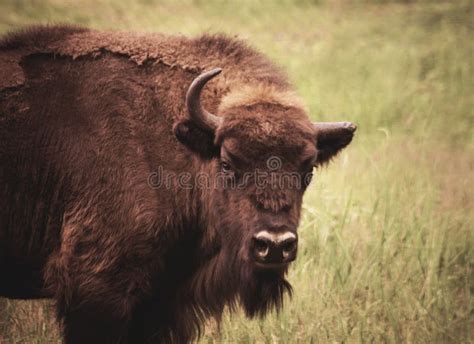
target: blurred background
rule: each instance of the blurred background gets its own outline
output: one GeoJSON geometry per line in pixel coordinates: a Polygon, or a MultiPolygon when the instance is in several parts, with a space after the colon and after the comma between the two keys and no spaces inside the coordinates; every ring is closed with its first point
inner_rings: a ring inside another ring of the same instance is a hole
{"type": "MultiPolygon", "coordinates": [[[[0,33],[39,23],[73,23],[99,29],[129,30],[195,35],[205,32],[222,32],[245,39],[285,69],[307,105],[314,120],[353,120],[359,127],[354,142],[330,166],[319,170],[305,198],[304,214],[300,229],[299,259],[288,274],[296,292],[280,314],[273,314],[265,319],[248,320],[240,313],[225,316],[219,332],[215,323],[209,322],[201,339],[203,343],[239,342],[246,343],[352,343],[356,342],[459,343],[474,342],[473,273],[474,214],[473,209],[474,125],[474,1],[289,1],[239,1],[195,0],[181,1],[69,0],[0,0],[0,33]]],[[[60,341],[51,303],[45,301],[15,302],[0,299],[0,343],[51,343],[60,341]]]]}

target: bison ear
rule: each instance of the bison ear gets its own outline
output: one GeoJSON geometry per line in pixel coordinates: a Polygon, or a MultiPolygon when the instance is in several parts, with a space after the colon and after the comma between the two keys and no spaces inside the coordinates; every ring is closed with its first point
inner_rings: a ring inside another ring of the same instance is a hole
{"type": "Polygon", "coordinates": [[[190,150],[198,155],[204,159],[210,159],[214,157],[219,155],[219,148],[214,143],[214,134],[208,131],[201,129],[200,127],[190,120],[183,120],[176,123],[173,127],[173,131],[177,139],[190,150]]]}
{"type": "Polygon", "coordinates": [[[329,122],[327,123],[313,123],[316,133],[316,145],[318,153],[315,165],[320,165],[326,163],[351,142],[354,134],[357,128],[355,124],[348,122],[329,122]]]}

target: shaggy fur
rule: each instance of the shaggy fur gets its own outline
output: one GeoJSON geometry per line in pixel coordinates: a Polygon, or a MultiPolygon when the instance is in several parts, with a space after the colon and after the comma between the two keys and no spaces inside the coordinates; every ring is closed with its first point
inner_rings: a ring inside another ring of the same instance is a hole
{"type": "Polygon", "coordinates": [[[66,343],[186,342],[195,339],[205,318],[212,317],[219,319],[226,305],[233,309],[240,303],[249,316],[264,315],[273,308],[281,308],[284,294],[292,289],[284,277],[286,270],[264,270],[255,268],[248,255],[250,238],[259,228],[284,229],[296,232],[304,188],[291,184],[274,187],[283,172],[292,172],[304,177],[311,173],[313,165],[325,162],[347,143],[338,146],[323,157],[317,158],[317,134],[282,72],[264,57],[241,41],[218,35],[193,38],[160,35],[94,31],[83,28],[61,26],[57,27],[35,27],[5,36],[0,42],[0,273],[0,295],[13,298],[54,298],[66,343]],[[241,189],[180,187],[175,177],[170,187],[153,188],[148,178],[159,169],[170,175],[186,172],[192,177],[200,173],[217,176],[223,156],[232,156],[233,172],[224,177],[237,182],[246,171],[265,168],[265,158],[278,156],[283,164],[265,188],[257,188],[251,180],[241,189]],[[224,119],[215,134],[204,132],[188,119],[184,102],[187,87],[197,75],[213,67],[221,67],[224,73],[207,84],[202,96],[204,106],[224,119]]]}

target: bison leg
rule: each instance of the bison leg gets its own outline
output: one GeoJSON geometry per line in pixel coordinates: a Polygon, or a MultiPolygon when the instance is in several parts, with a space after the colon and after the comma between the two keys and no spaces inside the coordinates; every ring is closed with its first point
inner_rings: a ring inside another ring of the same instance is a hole
{"type": "Polygon", "coordinates": [[[128,343],[127,339],[130,321],[136,299],[124,292],[119,294],[113,287],[109,287],[102,285],[100,290],[96,289],[96,294],[79,289],[74,290],[70,296],[64,295],[70,292],[66,289],[58,292],[56,300],[58,317],[62,326],[64,341],[66,344],[79,343],[128,343]]]}
{"type": "Polygon", "coordinates": [[[114,319],[109,314],[105,314],[100,311],[99,304],[96,308],[87,310],[83,309],[68,312],[63,319],[63,326],[64,342],[67,344],[98,343],[127,343],[127,336],[128,322],[124,319],[114,319]]]}
{"type": "Polygon", "coordinates": [[[144,252],[149,255],[146,244],[138,240],[137,236],[126,239],[120,236],[120,230],[113,231],[102,228],[92,228],[75,224],[65,225],[60,249],[51,256],[46,268],[45,277],[47,288],[56,300],[58,318],[63,326],[65,343],[126,343],[129,323],[136,306],[144,297],[150,293],[149,270],[146,259],[139,254],[144,252]]]}

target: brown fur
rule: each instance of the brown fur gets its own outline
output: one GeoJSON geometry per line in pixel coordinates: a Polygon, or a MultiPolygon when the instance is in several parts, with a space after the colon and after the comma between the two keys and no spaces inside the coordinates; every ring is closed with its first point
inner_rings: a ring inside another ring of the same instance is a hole
{"type": "Polygon", "coordinates": [[[281,71],[264,57],[241,41],[221,36],[206,35],[192,39],[178,36],[91,31],[85,28],[62,27],[36,27],[8,35],[0,41],[0,123],[0,274],[0,295],[16,298],[54,297],[67,343],[150,342],[186,342],[196,337],[204,320],[209,317],[219,318],[225,306],[233,308],[240,302],[249,316],[264,315],[273,308],[281,308],[284,293],[292,290],[284,277],[286,270],[260,270],[253,267],[247,253],[249,240],[258,226],[297,230],[304,188],[294,186],[257,188],[251,183],[243,189],[195,188],[151,188],[148,177],[161,168],[168,173],[206,173],[214,177],[219,172],[221,155],[232,151],[241,157],[231,178],[238,179],[242,172],[265,168],[266,157],[279,156],[283,165],[275,176],[281,179],[281,172],[298,172],[302,177],[310,173],[316,151],[315,132],[306,114],[281,71]],[[187,87],[200,72],[219,66],[225,72],[206,86],[202,98],[205,107],[223,117],[224,121],[214,136],[206,133],[189,121],[184,104],[187,87]]]}

